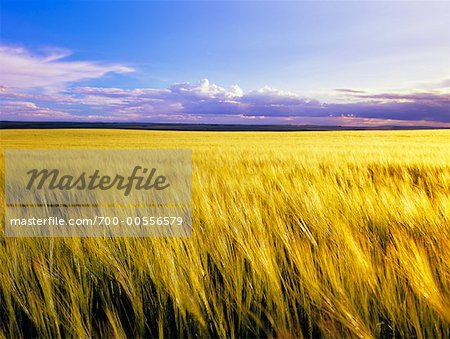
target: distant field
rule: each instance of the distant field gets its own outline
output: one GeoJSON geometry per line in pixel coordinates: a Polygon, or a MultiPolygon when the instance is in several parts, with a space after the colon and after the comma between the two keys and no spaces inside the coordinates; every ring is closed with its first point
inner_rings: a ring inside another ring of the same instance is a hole
{"type": "Polygon", "coordinates": [[[392,131],[276,132],[206,132],[86,130],[1,130],[1,200],[4,201],[4,148],[188,148],[193,150],[193,207],[194,229],[192,238],[36,239],[0,238],[0,337],[34,336],[57,337],[117,336],[148,337],[240,336],[317,337],[450,337],[450,130],[392,131]]]}

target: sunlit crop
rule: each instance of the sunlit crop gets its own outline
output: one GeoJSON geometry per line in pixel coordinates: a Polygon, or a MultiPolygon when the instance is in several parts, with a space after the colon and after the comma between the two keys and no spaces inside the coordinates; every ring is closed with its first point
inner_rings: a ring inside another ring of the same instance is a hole
{"type": "MultiPolygon", "coordinates": [[[[1,131],[2,150],[12,148],[178,148],[193,149],[193,234],[191,238],[61,238],[53,239],[0,237],[0,336],[87,337],[91,336],[172,337],[274,337],[400,337],[450,337],[450,130],[407,131],[297,132],[176,132],[77,130],[31,131],[1,131]]],[[[4,169],[2,165],[1,200],[4,204],[4,169]]]]}

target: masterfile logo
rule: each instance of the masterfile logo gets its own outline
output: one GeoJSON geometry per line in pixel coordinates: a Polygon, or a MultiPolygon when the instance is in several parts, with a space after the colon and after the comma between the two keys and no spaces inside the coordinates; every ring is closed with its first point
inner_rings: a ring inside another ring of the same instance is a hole
{"type": "Polygon", "coordinates": [[[6,223],[5,236],[184,236],[191,234],[191,201],[192,197],[191,150],[6,150],[6,223]]]}
{"type": "Polygon", "coordinates": [[[170,185],[165,175],[157,175],[157,168],[150,169],[139,166],[135,166],[132,172],[128,177],[118,174],[113,176],[105,175],[99,175],[100,171],[97,169],[90,175],[83,171],[80,175],[63,174],[57,169],[34,169],[27,172],[31,177],[25,189],[30,189],[35,186],[38,190],[44,188],[50,190],[58,189],[61,190],[94,190],[98,189],[103,190],[107,190],[115,188],[118,190],[123,190],[125,196],[129,196],[131,189],[140,190],[147,190],[154,189],[159,191],[168,188],[170,185]],[[138,175],[140,171],[143,175],[138,175]]]}

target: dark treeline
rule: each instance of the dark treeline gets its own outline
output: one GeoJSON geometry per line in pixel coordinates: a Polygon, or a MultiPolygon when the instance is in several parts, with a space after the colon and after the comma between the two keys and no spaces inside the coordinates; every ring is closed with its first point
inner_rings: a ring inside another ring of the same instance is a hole
{"type": "Polygon", "coordinates": [[[132,122],[128,123],[92,122],[31,122],[9,121],[0,121],[0,129],[118,129],[141,130],[163,130],[186,131],[322,131],[345,130],[401,130],[424,129],[436,129],[435,127],[413,126],[388,126],[362,127],[340,126],[301,125],[255,125],[233,124],[196,124],[174,123],[138,123],[132,122]]]}

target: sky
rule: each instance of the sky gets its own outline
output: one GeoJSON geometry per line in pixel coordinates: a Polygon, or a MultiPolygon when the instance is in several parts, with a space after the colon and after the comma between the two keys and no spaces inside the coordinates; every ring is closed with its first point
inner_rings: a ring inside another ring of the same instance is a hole
{"type": "Polygon", "coordinates": [[[450,127],[450,2],[414,1],[146,1],[79,1],[14,1],[2,0],[0,29],[0,98],[1,120],[30,121],[91,121],[280,124],[302,124],[364,126],[392,125],[437,126],[450,127]]]}

